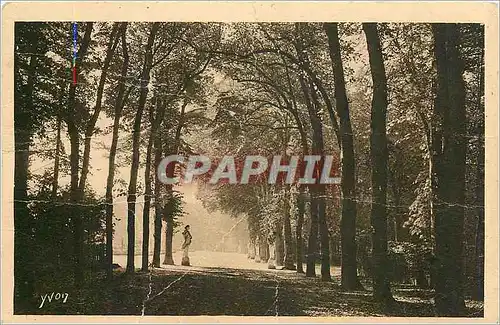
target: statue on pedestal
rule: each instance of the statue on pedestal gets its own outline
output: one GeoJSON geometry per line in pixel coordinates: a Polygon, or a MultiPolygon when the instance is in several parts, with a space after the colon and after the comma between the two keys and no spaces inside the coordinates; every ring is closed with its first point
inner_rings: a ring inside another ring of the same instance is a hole
{"type": "Polygon", "coordinates": [[[190,227],[189,225],[186,225],[184,230],[182,234],[183,234],[184,238],[184,242],[182,246],[183,251],[183,255],[181,265],[186,266],[190,266],[189,256],[188,254],[190,245],[192,240],[192,236],[189,231],[190,227]]]}

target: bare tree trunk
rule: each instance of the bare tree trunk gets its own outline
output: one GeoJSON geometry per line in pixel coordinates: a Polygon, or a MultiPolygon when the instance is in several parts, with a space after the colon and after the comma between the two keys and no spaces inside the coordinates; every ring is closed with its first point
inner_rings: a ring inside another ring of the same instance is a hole
{"type": "MultiPolygon", "coordinates": [[[[173,211],[168,211],[168,203],[164,209],[165,220],[166,222],[166,227],[165,231],[166,235],[165,240],[166,240],[165,245],[165,252],[163,264],[170,265],[174,265],[173,254],[173,244],[174,224],[174,220],[173,211]]],[[[173,194],[171,185],[168,185],[167,193],[169,193],[167,196],[167,200],[173,200],[173,194]]],[[[173,177],[173,172],[169,174],[167,170],[168,177],[173,177]]],[[[174,165],[172,162],[170,165],[174,165]]],[[[172,170],[176,169],[174,167],[172,170]]]]}
{"type": "Polygon", "coordinates": [[[61,141],[61,137],[62,119],[59,115],[57,118],[57,124],[56,129],[57,127],[56,142],[55,154],[54,163],[54,172],[52,186],[52,191],[51,196],[54,201],[57,197],[58,183],[59,173],[60,161],[61,141]]]}
{"type": "MultiPolygon", "coordinates": [[[[153,266],[158,268],[160,267],[161,243],[162,217],[164,210],[162,206],[161,199],[160,187],[161,185],[158,179],[159,178],[155,178],[155,187],[154,191],[155,199],[155,210],[154,233],[154,238],[153,261],[153,266]]],[[[162,144],[162,139],[161,135],[157,135],[154,140],[154,146],[155,154],[154,158],[155,172],[161,162],[163,149],[162,144]]]]}
{"type": "Polygon", "coordinates": [[[363,23],[363,29],[366,35],[373,86],[373,93],[371,115],[371,126],[370,149],[372,164],[372,194],[371,223],[373,230],[372,238],[373,284],[373,294],[375,299],[384,303],[390,303],[394,301],[390,288],[389,280],[387,276],[388,272],[387,239],[387,220],[386,201],[387,179],[387,167],[388,159],[386,129],[387,95],[387,84],[381,46],[376,23],[363,23]]]}
{"type": "MultiPolygon", "coordinates": [[[[163,264],[174,264],[173,258],[172,245],[173,236],[174,228],[174,217],[171,211],[165,210],[166,228],[166,245],[165,258],[163,264]]],[[[178,124],[176,130],[174,141],[174,145],[172,149],[173,153],[176,154],[180,146],[181,136],[182,130],[184,126],[184,119],[185,109],[188,103],[188,99],[185,98],[180,112],[178,124]]],[[[172,178],[175,172],[176,165],[175,161],[169,164],[167,171],[167,177],[172,178]]],[[[173,192],[172,185],[167,185],[167,193],[169,193],[169,199],[173,199],[173,192]]]]}
{"type": "MultiPolygon", "coordinates": [[[[324,198],[324,187],[319,184],[314,184],[309,186],[310,190],[311,201],[310,205],[311,209],[311,226],[308,241],[308,249],[306,269],[306,276],[311,277],[315,277],[315,266],[317,250],[318,231],[320,232],[321,242],[324,242],[324,237],[328,238],[328,232],[326,227],[325,211],[324,198]]],[[[315,88],[313,84],[310,80],[306,80],[302,74],[299,74],[299,82],[305,99],[312,130],[312,154],[322,156],[319,171],[322,167],[323,157],[323,144],[322,123],[321,118],[318,114],[319,104],[315,88]],[[309,81],[309,86],[306,82],[309,81]]],[[[301,45],[302,40],[298,37],[295,47],[296,52],[303,68],[308,69],[309,65],[307,54],[301,45]]],[[[325,258],[322,257],[322,280],[330,280],[329,268],[329,255],[325,258]]],[[[301,24],[296,22],[295,29],[297,36],[300,32],[301,24]]],[[[318,174],[316,169],[314,176],[318,180],[318,174]]],[[[324,249],[329,250],[329,247],[324,248],[322,244],[322,254],[324,249]]]]}
{"type": "Polygon", "coordinates": [[[151,167],[151,160],[154,134],[152,130],[151,130],[148,142],[146,154],[145,169],[145,192],[144,196],[143,217],[143,227],[142,250],[142,264],[141,269],[144,273],[148,271],[149,257],[149,248],[150,216],[149,218],[152,192],[151,167]]]}
{"type": "Polygon", "coordinates": [[[276,236],[274,245],[275,247],[275,265],[280,267],[283,266],[285,252],[283,233],[283,223],[284,222],[280,221],[277,223],[276,230],[276,236]]]}
{"type": "Polygon", "coordinates": [[[298,212],[296,230],[296,255],[297,273],[304,273],[303,266],[303,242],[302,233],[304,220],[305,206],[304,198],[305,194],[304,188],[300,186],[299,193],[297,199],[297,204],[298,212]]]}
{"type": "Polygon", "coordinates": [[[83,158],[82,169],[79,182],[80,191],[83,192],[85,187],[89,169],[90,158],[91,142],[93,134],[95,130],[95,125],[98,119],[102,106],[102,100],[104,89],[109,67],[118,42],[119,33],[118,31],[120,23],[114,23],[109,39],[107,47],[105,59],[102,67],[102,71],[99,82],[96,95],[96,102],[94,111],[87,125],[85,133],[83,158]]]}
{"type": "MultiPolygon", "coordinates": [[[[145,202],[143,212],[143,245],[142,268],[143,272],[148,270],[149,251],[149,218],[152,192],[151,173],[151,159],[153,147],[155,143],[155,156],[154,164],[156,175],[156,170],[161,161],[161,135],[160,137],[159,131],[163,121],[167,104],[166,102],[157,97],[156,102],[156,117],[152,116],[154,115],[152,111],[150,113],[150,119],[152,124],[150,137],[148,143],[146,158],[146,169],[145,173],[146,177],[145,202]],[[158,150],[156,147],[160,147],[158,150]]],[[[159,267],[160,254],[161,248],[161,225],[162,208],[160,202],[160,184],[157,180],[155,183],[155,230],[154,234],[155,240],[153,258],[153,266],[159,267]]]]}
{"type": "MultiPolygon", "coordinates": [[[[321,246],[321,280],[326,281],[331,281],[330,268],[329,245],[329,234],[326,219],[326,193],[324,184],[320,184],[319,175],[318,171],[322,169],[324,162],[324,150],[322,124],[320,113],[319,115],[320,105],[317,94],[316,89],[320,92],[329,112],[336,136],[339,136],[337,120],[331,109],[331,103],[329,97],[321,83],[317,77],[312,71],[307,53],[302,44],[302,40],[300,37],[295,44],[295,49],[301,66],[304,71],[308,71],[309,78],[311,78],[308,86],[302,75],[299,76],[301,87],[306,98],[306,104],[313,133],[312,140],[312,154],[322,156],[318,167],[315,172],[316,183],[310,187],[311,197],[311,211],[317,213],[317,226],[319,231],[321,246]],[[313,204],[317,205],[313,209],[313,204]]],[[[307,265],[306,276],[312,273],[312,265],[309,261],[307,265]]],[[[297,35],[300,34],[302,23],[296,23],[295,28],[297,35]]],[[[315,259],[314,254],[311,258],[315,259]]],[[[312,251],[310,247],[309,253],[312,251]]]]}
{"type": "Polygon", "coordinates": [[[466,129],[465,94],[464,83],[462,78],[463,64],[460,59],[458,45],[460,36],[457,24],[433,24],[437,73],[437,92],[434,116],[441,125],[442,132],[441,149],[437,154],[437,202],[435,212],[435,230],[437,266],[436,264],[435,302],[438,313],[444,316],[461,316],[465,309],[463,281],[464,283],[463,250],[465,183],[466,141],[464,136],[466,129]]]}
{"type": "MultiPolygon", "coordinates": [[[[331,279],[330,274],[330,270],[328,236],[328,232],[325,215],[324,188],[321,184],[315,184],[310,186],[311,204],[311,226],[308,243],[308,250],[306,276],[315,276],[315,264],[316,260],[318,231],[321,239],[321,251],[322,255],[321,262],[321,268],[322,280],[328,281],[331,279]]],[[[304,80],[301,75],[299,79],[304,93],[313,131],[313,144],[312,153],[315,155],[320,155],[322,159],[319,170],[321,170],[323,159],[323,141],[321,120],[317,114],[318,105],[318,101],[313,87],[310,88],[312,103],[309,97],[309,90],[306,85],[304,80]]],[[[319,181],[319,176],[316,172],[315,178],[319,181]]]]}
{"type": "Polygon", "coordinates": [[[121,70],[119,87],[114,109],[114,117],[112,139],[109,156],[108,167],[108,173],[105,198],[106,198],[106,266],[108,280],[112,277],[113,266],[113,193],[115,169],[115,162],[117,150],[117,146],[119,135],[119,131],[120,121],[126,98],[125,91],[125,82],[128,70],[129,58],[126,40],[126,31],[127,25],[125,22],[121,31],[121,41],[123,58],[123,62],[121,70]]]}
{"type": "MultiPolygon", "coordinates": [[[[74,267],[75,279],[75,284],[78,286],[83,280],[83,254],[82,250],[83,246],[83,229],[81,217],[76,205],[79,200],[78,185],[79,153],[79,137],[78,130],[74,122],[72,121],[66,125],[68,125],[68,132],[70,139],[70,145],[71,149],[70,156],[70,170],[71,174],[70,195],[70,200],[72,204],[71,208],[70,208],[73,221],[74,243],[74,255],[75,263],[74,267]]],[[[70,98],[74,95],[74,91],[70,90],[70,98]]]]}
{"type": "MultiPolygon", "coordinates": [[[[297,273],[304,273],[303,266],[303,240],[302,236],[305,208],[305,188],[303,185],[299,185],[299,193],[296,199],[298,212],[297,221],[295,232],[296,240],[296,253],[295,251],[296,267],[297,273]]],[[[299,132],[303,156],[307,155],[309,151],[308,144],[307,135],[300,117],[298,113],[299,109],[297,103],[294,93],[294,88],[292,84],[290,74],[286,65],[286,61],[283,56],[282,59],[285,65],[286,77],[287,84],[289,93],[291,98],[291,102],[288,108],[288,110],[293,116],[299,132]]],[[[285,257],[285,268],[288,269],[293,266],[293,261],[288,258],[292,254],[287,251],[287,256],[285,257]]],[[[285,240],[287,237],[287,229],[285,228],[285,240]]],[[[288,214],[288,222],[290,221],[290,217],[288,214]]],[[[291,226],[290,228],[290,238],[291,236],[291,226]]],[[[285,219],[285,227],[287,226],[285,219]]]]}
{"type": "MultiPolygon", "coordinates": [[[[84,193],[80,190],[78,182],[79,180],[79,146],[80,144],[79,133],[75,119],[76,113],[76,90],[78,83],[72,83],[69,90],[68,101],[69,110],[65,120],[68,127],[68,132],[70,139],[71,152],[70,155],[70,171],[71,175],[70,190],[70,200],[72,204],[71,215],[73,220],[74,238],[74,282],[77,287],[83,284],[84,273],[83,237],[84,233],[82,217],[79,212],[79,208],[76,204],[83,198],[84,193]]],[[[85,29],[85,34],[77,54],[76,67],[80,67],[90,44],[91,35],[93,27],[93,23],[87,23],[85,29]]]]}
{"type": "Polygon", "coordinates": [[[330,266],[330,255],[329,251],[330,247],[329,242],[329,234],[327,225],[326,220],[326,204],[323,191],[323,193],[320,195],[324,197],[318,199],[318,209],[320,237],[321,249],[321,277],[322,281],[331,281],[330,266]]]}
{"type": "Polygon", "coordinates": [[[128,233],[127,262],[126,272],[131,273],[135,272],[134,256],[135,258],[135,212],[138,169],[139,167],[139,143],[140,139],[141,123],[143,112],[146,102],[153,56],[152,50],[154,39],[159,27],[159,23],[153,23],[148,39],[146,50],[144,63],[141,75],[141,87],[139,101],[137,111],[134,120],[133,132],[132,155],[131,172],[127,198],[128,214],[127,235],[128,233]]]}
{"type": "MultiPolygon", "coordinates": [[[[315,266],[317,245],[318,225],[318,209],[316,188],[312,185],[310,188],[310,197],[311,219],[310,232],[309,232],[307,253],[306,270],[306,277],[316,277],[315,266]]],[[[302,92],[303,92],[311,121],[311,125],[315,125],[317,130],[317,122],[314,118],[314,109],[309,96],[309,90],[307,86],[303,77],[299,74],[299,79],[301,86],[302,92]]],[[[315,151],[317,143],[313,139],[313,154],[317,154],[315,151]]]]}
{"type": "MultiPolygon", "coordinates": [[[[164,259],[163,264],[169,265],[173,265],[175,264],[173,258],[173,240],[174,224],[173,216],[171,211],[165,211],[166,221],[166,230],[165,251],[165,255],[164,259]]],[[[166,206],[164,210],[167,210],[166,206]]],[[[173,198],[168,198],[171,199],[173,198]]]]}
{"type": "Polygon", "coordinates": [[[306,277],[315,277],[316,273],[315,268],[318,244],[318,231],[319,233],[318,224],[318,214],[317,210],[318,208],[317,197],[317,193],[310,192],[310,198],[311,222],[308,240],[307,254],[306,259],[306,277]]]}
{"type": "MultiPolygon", "coordinates": [[[[56,132],[56,144],[54,162],[54,168],[52,185],[52,189],[51,198],[55,201],[57,197],[57,192],[59,187],[58,183],[60,167],[60,155],[62,143],[61,142],[62,118],[62,114],[59,110],[57,113],[56,132]]],[[[62,107],[64,104],[64,96],[66,89],[67,85],[65,81],[61,86],[59,98],[59,103],[62,107]]]]}
{"type": "Polygon", "coordinates": [[[388,148],[389,156],[393,156],[395,161],[393,167],[389,166],[388,175],[388,185],[391,189],[395,207],[393,209],[393,213],[394,215],[389,222],[391,238],[397,242],[402,242],[407,241],[408,236],[408,232],[403,226],[402,214],[404,216],[404,211],[400,208],[401,204],[401,197],[402,195],[401,190],[400,175],[397,174],[404,164],[401,152],[397,145],[388,140],[388,148]]]}
{"type": "Polygon", "coordinates": [[[289,192],[288,190],[285,199],[285,210],[283,222],[284,224],[284,242],[285,244],[284,269],[292,270],[296,269],[294,264],[293,251],[293,245],[291,225],[290,218],[290,207],[289,200],[290,198],[288,194],[289,192]]]}
{"type": "MultiPolygon", "coordinates": [[[[164,214],[166,223],[166,227],[165,234],[166,232],[165,243],[165,252],[163,264],[170,265],[174,265],[173,254],[173,245],[174,221],[174,217],[173,212],[168,209],[169,204],[167,203],[164,208],[164,214]]],[[[170,163],[167,167],[167,178],[173,178],[175,173],[176,163],[170,163]]],[[[174,200],[173,191],[173,186],[168,183],[166,193],[167,191],[167,202],[170,200],[174,200]]],[[[174,144],[175,153],[177,151],[177,140],[174,144]]],[[[180,130],[178,133],[179,137],[176,136],[176,139],[180,139],[180,130]]],[[[179,126],[178,130],[181,128],[179,126]]]]}
{"type": "Polygon", "coordinates": [[[341,272],[341,284],[344,289],[349,290],[355,290],[363,288],[357,276],[356,239],[356,198],[355,161],[353,139],[353,133],[350,118],[350,114],[343,69],[337,23],[325,23],[324,28],[328,37],[330,58],[332,62],[334,76],[336,107],[340,122],[341,150],[341,155],[342,159],[341,164],[342,171],[341,176],[342,207],[341,230],[341,245],[342,249],[341,272]]]}
{"type": "Polygon", "coordinates": [[[320,239],[321,259],[321,277],[322,281],[331,281],[330,268],[329,239],[329,233],[326,218],[326,189],[324,184],[320,184],[320,173],[323,169],[324,161],[324,154],[323,135],[321,119],[319,114],[320,106],[315,89],[314,89],[312,82],[310,88],[314,111],[309,112],[309,114],[313,131],[313,144],[312,148],[313,155],[320,155],[322,158],[319,163],[319,167],[315,176],[316,178],[316,183],[312,186],[317,196],[316,198],[318,218],[318,223],[320,239]]]}
{"type": "MultiPolygon", "coordinates": [[[[166,233],[165,240],[165,252],[163,264],[170,265],[174,265],[173,254],[173,247],[172,242],[173,244],[174,222],[174,218],[173,211],[168,210],[168,202],[164,208],[164,213],[166,224],[165,235],[166,233]]],[[[167,169],[167,177],[172,178],[174,175],[175,167],[175,163],[170,163],[167,169]]],[[[167,185],[167,201],[174,199],[172,185],[167,185]]]]}

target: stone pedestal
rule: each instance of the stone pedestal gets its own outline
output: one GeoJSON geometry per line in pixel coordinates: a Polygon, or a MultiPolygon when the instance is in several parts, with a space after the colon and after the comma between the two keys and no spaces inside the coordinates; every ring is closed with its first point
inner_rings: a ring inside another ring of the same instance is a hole
{"type": "Polygon", "coordinates": [[[182,259],[181,264],[181,265],[186,266],[190,266],[190,262],[189,257],[184,256],[182,259]]]}
{"type": "Polygon", "coordinates": [[[181,265],[186,266],[190,266],[189,253],[189,245],[188,245],[183,248],[183,255],[181,263],[181,265]]]}

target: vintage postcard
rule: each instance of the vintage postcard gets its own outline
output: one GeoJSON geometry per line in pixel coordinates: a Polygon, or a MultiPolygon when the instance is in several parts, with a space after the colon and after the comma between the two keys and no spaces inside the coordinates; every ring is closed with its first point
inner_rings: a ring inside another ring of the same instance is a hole
{"type": "Polygon", "coordinates": [[[1,271],[3,323],[221,323],[370,323],[499,322],[498,177],[498,2],[308,2],[265,1],[77,2],[9,2],[2,7],[2,160],[1,271]]]}

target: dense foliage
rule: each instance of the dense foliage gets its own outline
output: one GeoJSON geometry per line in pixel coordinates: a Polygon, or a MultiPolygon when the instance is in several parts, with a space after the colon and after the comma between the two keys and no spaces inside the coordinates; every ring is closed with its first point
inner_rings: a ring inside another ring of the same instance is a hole
{"type": "MultiPolygon", "coordinates": [[[[108,22],[78,23],[77,83],[72,82],[72,53],[68,47],[72,23],[15,23],[15,206],[16,310],[30,310],[35,292],[54,271],[78,287],[104,269],[111,282],[113,275],[113,228],[118,218],[127,219],[128,273],[135,273],[134,255],[143,254],[142,271],[150,270],[149,252],[154,252],[152,266],[160,267],[160,247],[165,247],[164,264],[172,264],[172,236],[182,222],[184,198],[176,186],[161,184],[155,175],[163,156],[203,154],[217,160],[228,154],[242,161],[247,155],[282,156],[317,154],[337,157],[335,174],[342,177],[342,185],[303,186],[259,179],[246,185],[209,184],[206,178],[198,177],[198,198],[209,208],[248,220],[249,257],[268,260],[270,243],[276,249],[276,264],[304,273],[302,262],[306,263],[306,276],[315,276],[315,263],[321,264],[321,280],[331,281],[330,265],[342,265],[341,284],[346,291],[373,287],[374,298],[388,305],[393,302],[389,283],[413,283],[422,288],[436,288],[438,314],[459,315],[466,296],[483,299],[484,263],[484,26],[477,24],[258,23],[112,23],[108,22]],[[89,180],[103,159],[107,168],[106,195],[89,180]],[[142,251],[136,252],[136,220],[143,220],[142,251]],[[116,215],[117,198],[127,199],[127,215],[116,215]],[[465,266],[448,275],[446,268],[454,259],[465,266]],[[109,153],[105,159],[93,153],[98,149],[109,153]],[[149,247],[149,237],[154,237],[154,247],[149,247]],[[166,242],[161,244],[163,230],[166,242]]],[[[170,177],[184,172],[186,164],[170,164],[166,172],[170,177]]]]}

